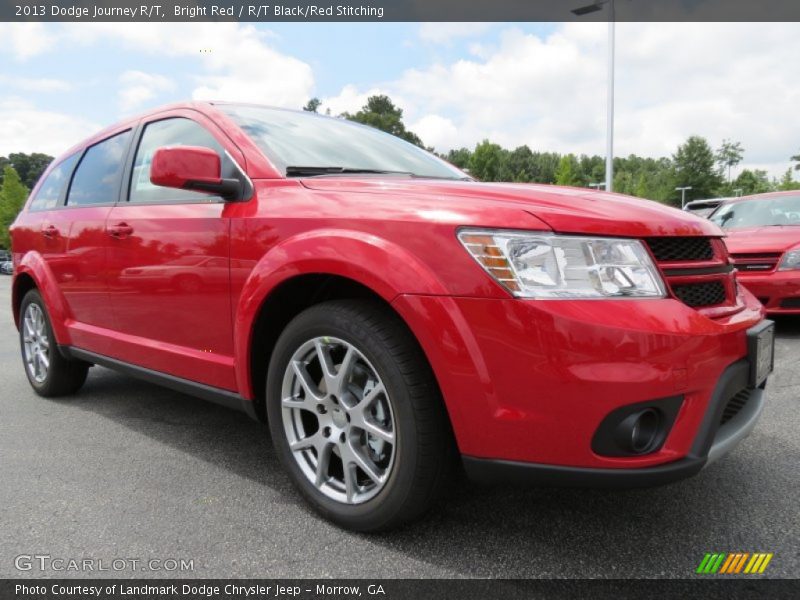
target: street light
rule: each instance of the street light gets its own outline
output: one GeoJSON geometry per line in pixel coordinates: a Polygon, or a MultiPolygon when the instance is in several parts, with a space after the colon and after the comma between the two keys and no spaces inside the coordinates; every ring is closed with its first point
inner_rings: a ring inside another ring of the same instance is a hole
{"type": "Polygon", "coordinates": [[[692,189],[692,186],[686,186],[684,187],[676,187],[675,190],[677,191],[681,191],[681,202],[682,210],[685,206],[685,192],[692,189]]]}
{"type": "Polygon", "coordinates": [[[594,3],[574,9],[571,12],[578,17],[600,11],[604,4],[608,4],[610,13],[608,24],[607,82],[607,119],[606,152],[606,191],[613,192],[613,140],[614,118],[614,63],[615,41],[615,19],[614,0],[596,0],[594,3]]]}

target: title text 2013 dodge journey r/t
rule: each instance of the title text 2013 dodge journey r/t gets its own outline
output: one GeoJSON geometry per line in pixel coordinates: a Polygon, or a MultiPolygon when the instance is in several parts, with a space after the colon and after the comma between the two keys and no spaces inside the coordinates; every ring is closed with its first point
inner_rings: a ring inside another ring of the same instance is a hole
{"type": "Polygon", "coordinates": [[[46,171],[13,226],[13,307],[26,373],[35,391],[43,396],[70,394],[81,388],[91,364],[104,365],[246,411],[268,422],[278,455],[296,485],[318,511],[346,528],[382,530],[417,517],[439,496],[450,472],[461,463],[469,476],[484,482],[515,480],[585,485],[649,486],[689,476],[730,449],[751,430],[762,408],[764,383],[772,368],[773,330],[757,300],[738,284],[718,226],[656,203],[601,192],[537,185],[479,183],[425,151],[377,130],[334,118],[248,105],[198,103],[170,106],[114,126],[68,151],[46,171]]]}

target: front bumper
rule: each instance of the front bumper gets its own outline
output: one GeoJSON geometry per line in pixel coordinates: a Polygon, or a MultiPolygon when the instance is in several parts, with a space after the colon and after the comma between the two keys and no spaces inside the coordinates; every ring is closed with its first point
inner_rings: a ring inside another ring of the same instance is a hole
{"type": "MultiPolygon", "coordinates": [[[[714,320],[674,299],[652,300],[541,301],[413,295],[398,296],[393,304],[420,341],[439,382],[460,451],[470,472],[486,471],[485,464],[497,465],[499,473],[521,464],[547,478],[566,479],[591,471],[600,479],[626,479],[625,471],[642,471],[635,476],[645,482],[659,472],[668,480],[692,474],[733,446],[751,427],[758,415],[747,411],[730,426],[709,433],[714,414],[728,371],[747,373],[747,329],[763,320],[763,310],[754,297],[744,293],[740,310],[714,320]],[[603,456],[592,450],[592,439],[605,416],[622,406],[680,397],[680,407],[663,444],[651,453],[633,456],[603,456]],[[621,471],[605,478],[605,471],[621,471]]],[[[762,394],[759,390],[747,405],[761,410],[762,394]]],[[[747,381],[733,378],[740,389],[747,387],[747,381]]]]}
{"type": "Polygon", "coordinates": [[[800,314],[800,271],[794,270],[792,271],[775,271],[767,273],[761,273],[741,271],[737,274],[738,281],[763,303],[768,314],[800,314]]]}
{"type": "Polygon", "coordinates": [[[635,469],[582,468],[477,458],[462,456],[465,472],[475,482],[493,484],[503,483],[589,487],[627,488],[648,487],[666,484],[695,475],[703,468],[730,452],[752,431],[762,411],[764,400],[764,388],[750,390],[747,402],[733,417],[720,425],[726,407],[731,397],[746,385],[750,367],[748,361],[739,361],[725,371],[710,401],[706,416],[690,453],[684,458],[661,465],[635,469]]]}

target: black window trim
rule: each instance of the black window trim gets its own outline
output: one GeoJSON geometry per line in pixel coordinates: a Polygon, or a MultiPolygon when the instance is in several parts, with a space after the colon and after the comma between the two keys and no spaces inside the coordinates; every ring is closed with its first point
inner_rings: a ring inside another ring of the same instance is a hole
{"type": "Polygon", "coordinates": [[[148,125],[166,120],[183,119],[190,121],[203,129],[217,141],[243,178],[246,190],[244,201],[249,200],[252,196],[253,185],[252,181],[236,159],[219,139],[202,123],[190,117],[180,114],[167,114],[148,117],[139,122],[134,132],[131,145],[132,151],[126,163],[122,176],[122,185],[119,196],[118,206],[148,206],[171,205],[210,204],[224,204],[229,202],[220,196],[210,195],[206,198],[178,198],[170,200],[139,201],[131,202],[130,195],[134,164],[145,131],[148,125]]]}
{"type": "Polygon", "coordinates": [[[130,160],[131,143],[134,136],[139,127],[139,124],[119,130],[83,148],[79,159],[72,171],[68,183],[63,192],[58,205],[53,209],[70,209],[96,207],[113,207],[119,202],[122,181],[121,178],[130,160]],[[87,153],[90,149],[115,137],[129,132],[131,134],[123,154],[123,168],[117,176],[115,200],[107,203],[85,204],[78,204],[68,205],[67,200],[75,175],[87,153]]]}

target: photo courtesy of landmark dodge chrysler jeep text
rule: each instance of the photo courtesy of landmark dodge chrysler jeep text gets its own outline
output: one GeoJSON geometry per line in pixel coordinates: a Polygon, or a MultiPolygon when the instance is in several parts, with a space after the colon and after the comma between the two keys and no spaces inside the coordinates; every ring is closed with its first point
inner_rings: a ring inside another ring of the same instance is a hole
{"type": "Polygon", "coordinates": [[[169,106],[111,127],[57,158],[40,180],[13,226],[13,308],[26,374],[37,394],[52,396],[76,393],[95,363],[243,410],[268,422],[276,451],[295,484],[317,510],[344,527],[365,531],[389,528],[417,517],[438,498],[455,468],[482,482],[522,481],[593,486],[652,486],[692,475],[729,450],[751,431],[762,409],[764,384],[772,368],[773,328],[756,298],[738,284],[717,224],[656,203],[602,192],[538,185],[480,183],[432,155],[389,134],[339,119],[249,105],[195,103],[169,106]]]}

